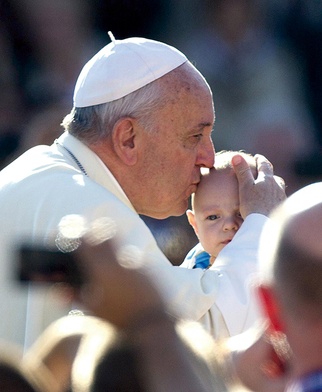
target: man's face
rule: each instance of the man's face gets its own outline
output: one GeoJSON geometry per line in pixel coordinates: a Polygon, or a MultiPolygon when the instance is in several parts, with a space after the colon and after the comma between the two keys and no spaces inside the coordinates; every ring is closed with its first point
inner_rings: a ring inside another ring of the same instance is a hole
{"type": "Polygon", "coordinates": [[[218,171],[212,169],[201,181],[194,199],[194,216],[188,218],[205,250],[211,255],[217,257],[218,253],[231,241],[243,222],[239,209],[238,184],[234,173],[232,169],[226,169],[218,171]]]}
{"type": "Polygon", "coordinates": [[[211,92],[205,83],[194,84],[193,88],[183,88],[176,92],[176,96],[165,105],[154,117],[154,126],[156,130],[146,135],[145,147],[142,156],[144,162],[141,179],[143,186],[140,213],[157,218],[165,218],[171,215],[181,215],[186,211],[190,195],[195,191],[200,179],[200,167],[211,167],[214,162],[214,150],[211,136],[214,120],[214,113],[211,92]]]}

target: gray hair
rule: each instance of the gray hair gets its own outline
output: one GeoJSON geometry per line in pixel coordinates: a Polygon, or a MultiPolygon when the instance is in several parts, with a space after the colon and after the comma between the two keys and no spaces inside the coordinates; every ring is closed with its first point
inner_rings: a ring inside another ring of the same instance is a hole
{"type": "Polygon", "coordinates": [[[73,107],[72,111],[64,119],[61,125],[71,134],[86,144],[94,144],[111,136],[113,128],[117,121],[125,117],[135,118],[139,123],[148,132],[156,132],[158,125],[154,123],[155,113],[164,107],[167,103],[175,101],[178,91],[182,88],[189,90],[192,85],[202,82],[206,84],[211,92],[209,85],[201,74],[190,62],[186,62],[160,78],[133,92],[115,101],[83,108],[73,107]]]}
{"type": "Polygon", "coordinates": [[[156,127],[153,127],[153,113],[164,105],[167,100],[166,90],[163,83],[158,80],[148,84],[140,89],[129,94],[117,100],[110,102],[82,108],[74,107],[70,113],[63,119],[62,126],[71,134],[80,140],[87,144],[93,144],[103,139],[108,138],[111,134],[115,123],[120,119],[126,117],[136,118],[148,131],[152,131],[156,127]]]}

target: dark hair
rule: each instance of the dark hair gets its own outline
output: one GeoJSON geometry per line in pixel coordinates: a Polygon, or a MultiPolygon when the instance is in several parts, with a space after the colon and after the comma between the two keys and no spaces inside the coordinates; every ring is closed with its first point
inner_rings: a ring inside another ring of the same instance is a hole
{"type": "Polygon", "coordinates": [[[103,355],[95,368],[92,384],[89,392],[145,392],[146,390],[143,386],[139,376],[140,372],[138,368],[139,361],[138,354],[135,349],[135,348],[127,344],[123,341],[119,341],[103,355]]]}
{"type": "Polygon", "coordinates": [[[1,360],[0,363],[0,390],[7,392],[40,392],[40,389],[34,387],[27,377],[20,368],[18,364],[17,365],[1,360]]]}

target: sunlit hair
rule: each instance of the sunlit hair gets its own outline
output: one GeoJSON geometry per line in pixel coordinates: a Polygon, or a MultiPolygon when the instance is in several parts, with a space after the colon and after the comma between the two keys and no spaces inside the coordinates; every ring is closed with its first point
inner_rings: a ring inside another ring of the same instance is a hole
{"type": "Polygon", "coordinates": [[[227,150],[223,150],[218,152],[215,154],[215,162],[214,166],[216,170],[219,170],[228,168],[232,168],[232,164],[231,161],[233,156],[237,155],[241,155],[246,161],[249,165],[253,172],[253,175],[257,173],[256,163],[255,159],[252,155],[241,150],[239,151],[227,150]]]}
{"type": "Polygon", "coordinates": [[[81,108],[74,107],[71,112],[64,119],[62,123],[63,127],[71,134],[85,143],[90,144],[95,143],[110,136],[115,123],[120,119],[126,117],[137,118],[148,130],[152,129],[152,125],[153,113],[161,106],[165,103],[166,97],[163,85],[160,81],[155,81],[132,93],[124,97],[114,101],[102,104],[81,108]]]}

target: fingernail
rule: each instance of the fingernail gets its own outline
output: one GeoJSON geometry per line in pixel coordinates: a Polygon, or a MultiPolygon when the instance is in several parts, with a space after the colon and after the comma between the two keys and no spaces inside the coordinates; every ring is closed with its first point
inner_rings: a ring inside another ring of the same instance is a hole
{"type": "Polygon", "coordinates": [[[242,160],[240,156],[238,155],[236,155],[232,157],[232,160],[233,164],[238,165],[240,163],[241,163],[242,160]]]}

